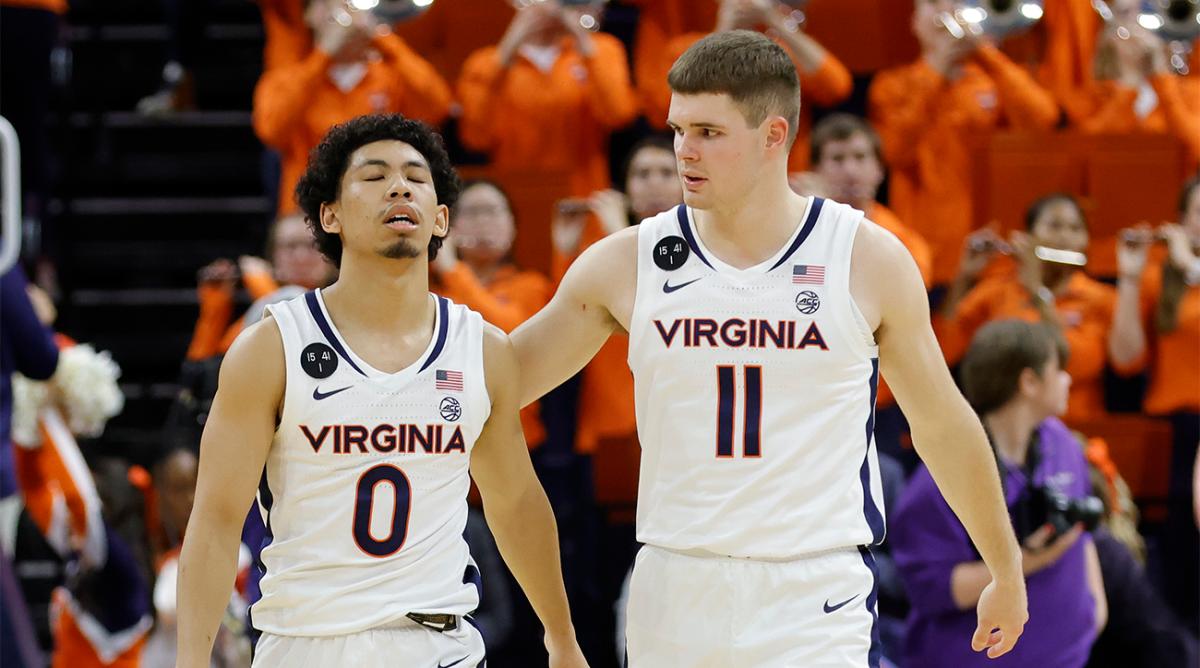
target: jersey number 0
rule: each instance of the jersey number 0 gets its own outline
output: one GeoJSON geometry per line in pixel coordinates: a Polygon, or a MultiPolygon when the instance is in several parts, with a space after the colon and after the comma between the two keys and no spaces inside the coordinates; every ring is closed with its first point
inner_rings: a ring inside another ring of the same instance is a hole
{"type": "Polygon", "coordinates": [[[401,469],[389,464],[382,464],[371,468],[362,474],[357,485],[353,518],[353,538],[360,549],[370,556],[381,558],[392,555],[402,547],[406,540],[411,504],[411,486],[407,477],[401,469]],[[371,520],[374,506],[376,486],[389,483],[393,488],[395,497],[392,519],[387,536],[376,538],[371,531],[371,520]]]}

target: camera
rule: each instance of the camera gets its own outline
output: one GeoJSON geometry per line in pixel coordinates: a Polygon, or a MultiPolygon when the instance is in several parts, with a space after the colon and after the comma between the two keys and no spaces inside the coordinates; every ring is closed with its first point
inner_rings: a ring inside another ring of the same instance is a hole
{"type": "Polygon", "coordinates": [[[1082,523],[1085,530],[1092,531],[1097,527],[1104,513],[1104,505],[1100,498],[1091,495],[1079,498],[1074,498],[1048,487],[1032,487],[1027,502],[1025,517],[1020,535],[1022,539],[1046,524],[1052,525],[1055,537],[1069,531],[1077,523],[1082,523]]]}

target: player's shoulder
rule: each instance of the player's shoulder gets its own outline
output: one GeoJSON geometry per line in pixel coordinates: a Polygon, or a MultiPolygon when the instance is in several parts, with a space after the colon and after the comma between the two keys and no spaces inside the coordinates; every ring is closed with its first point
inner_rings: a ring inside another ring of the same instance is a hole
{"type": "Polygon", "coordinates": [[[515,386],[518,377],[519,369],[516,353],[509,335],[500,328],[485,321],[483,326],[482,337],[484,371],[489,394],[494,394],[498,391],[506,391],[505,388],[515,386]]]}
{"type": "Polygon", "coordinates": [[[283,350],[282,335],[278,321],[268,309],[262,319],[246,327],[235,339],[225,356],[226,361],[235,360],[248,363],[269,361],[258,357],[264,355],[271,355],[282,360],[283,350]]]}
{"type": "Polygon", "coordinates": [[[258,391],[265,396],[279,395],[282,391],[285,377],[285,354],[282,336],[277,319],[267,316],[243,330],[237,337],[222,360],[219,383],[219,389],[240,393],[253,394],[258,391]]]}
{"type": "Polygon", "coordinates": [[[838,205],[862,217],[855,235],[853,249],[853,263],[861,267],[873,262],[894,262],[899,261],[912,262],[911,255],[898,236],[885,227],[866,217],[860,212],[845,205],[838,205]]]}
{"type": "Polygon", "coordinates": [[[891,313],[894,318],[897,312],[904,313],[918,301],[925,303],[926,297],[924,281],[914,259],[908,250],[894,234],[865,218],[860,221],[854,236],[851,253],[851,291],[863,313],[873,325],[884,320],[884,313],[891,313]]]}
{"type": "Polygon", "coordinates": [[[600,282],[611,279],[614,272],[623,272],[633,269],[636,265],[640,226],[631,226],[604,237],[584,250],[571,268],[574,273],[583,275],[587,280],[600,282]]]}

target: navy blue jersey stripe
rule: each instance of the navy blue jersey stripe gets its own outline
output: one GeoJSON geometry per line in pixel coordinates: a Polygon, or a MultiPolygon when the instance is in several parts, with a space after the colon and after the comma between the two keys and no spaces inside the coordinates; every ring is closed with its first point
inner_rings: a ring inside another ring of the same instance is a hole
{"type": "Polygon", "coordinates": [[[437,297],[439,309],[437,341],[428,359],[424,362],[419,371],[423,371],[431,365],[441,354],[445,346],[448,334],[448,311],[449,301],[441,296],[437,297]]]}
{"type": "Polygon", "coordinates": [[[306,303],[316,323],[330,345],[351,367],[361,375],[368,375],[358,367],[338,340],[320,307],[315,292],[311,291],[305,294],[306,303]]]}
{"type": "Polygon", "coordinates": [[[863,507],[864,515],[873,537],[872,544],[878,545],[883,542],[885,535],[885,524],[882,515],[873,499],[871,491],[869,457],[871,444],[874,438],[875,406],[877,397],[879,373],[879,359],[875,357],[872,361],[872,374],[870,380],[870,398],[869,413],[865,429],[865,448],[864,457],[860,470],[860,479],[863,489],[863,507]]]}
{"type": "Polygon", "coordinates": [[[872,616],[871,643],[868,658],[868,668],[880,668],[882,653],[882,646],[878,621],[878,612],[877,608],[879,573],[874,556],[868,547],[859,545],[858,549],[863,562],[871,572],[872,578],[872,585],[871,590],[867,597],[866,606],[872,616]]]}
{"type": "Polygon", "coordinates": [[[717,457],[733,457],[733,434],[735,387],[734,366],[717,366],[718,376],[718,399],[719,409],[718,416],[717,457]]]}
{"type": "Polygon", "coordinates": [[[757,366],[746,366],[745,371],[745,395],[744,434],[743,457],[761,457],[760,433],[762,398],[762,368],[757,366]]]}
{"type": "Polygon", "coordinates": [[[712,268],[713,266],[700,249],[690,225],[688,218],[686,205],[680,204],[677,209],[677,215],[682,233],[691,250],[708,266],[712,268]]]}
{"type": "MultiPolygon", "coordinates": [[[[264,526],[265,532],[255,563],[260,575],[260,582],[266,577],[266,567],[261,555],[273,541],[273,532],[271,526],[271,510],[274,504],[274,499],[269,484],[265,465],[258,489],[258,501],[266,515],[264,526]]],[[[261,633],[253,624],[253,604],[247,611],[247,617],[250,624],[250,631],[252,643],[252,655],[259,637],[261,633]]]]}
{"type": "Polygon", "coordinates": [[[809,214],[801,230],[793,242],[776,263],[772,266],[770,270],[774,270],[784,264],[800,247],[812,232],[819,217],[823,206],[824,198],[814,197],[810,209],[809,214]]]}

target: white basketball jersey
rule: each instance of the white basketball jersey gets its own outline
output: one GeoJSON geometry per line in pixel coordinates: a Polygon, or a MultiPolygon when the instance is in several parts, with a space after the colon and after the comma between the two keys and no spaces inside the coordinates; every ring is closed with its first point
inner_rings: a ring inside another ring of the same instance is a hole
{"type": "Polygon", "coordinates": [[[319,636],[354,633],[391,624],[411,612],[465,614],[478,606],[478,573],[465,541],[470,452],[490,413],[483,358],[483,321],[477,313],[438,296],[434,335],[418,362],[391,375],[372,368],[351,350],[333,324],[319,290],[269,307],[281,333],[286,361],[286,386],[281,418],[267,460],[258,497],[268,535],[260,563],[262,599],[252,606],[252,624],[259,630],[280,635],[319,636]]]}
{"type": "Polygon", "coordinates": [[[882,491],[872,435],[878,364],[874,338],[850,296],[849,279],[852,244],[864,214],[844,205],[813,197],[793,237],[769,261],[741,271],[723,263],[703,246],[685,205],[641,222],[638,244],[637,290],[630,331],[629,363],[634,375],[638,431],[642,449],[637,517],[638,541],[670,549],[761,559],[785,559],[827,550],[880,542],[883,538],[882,491]]]}

